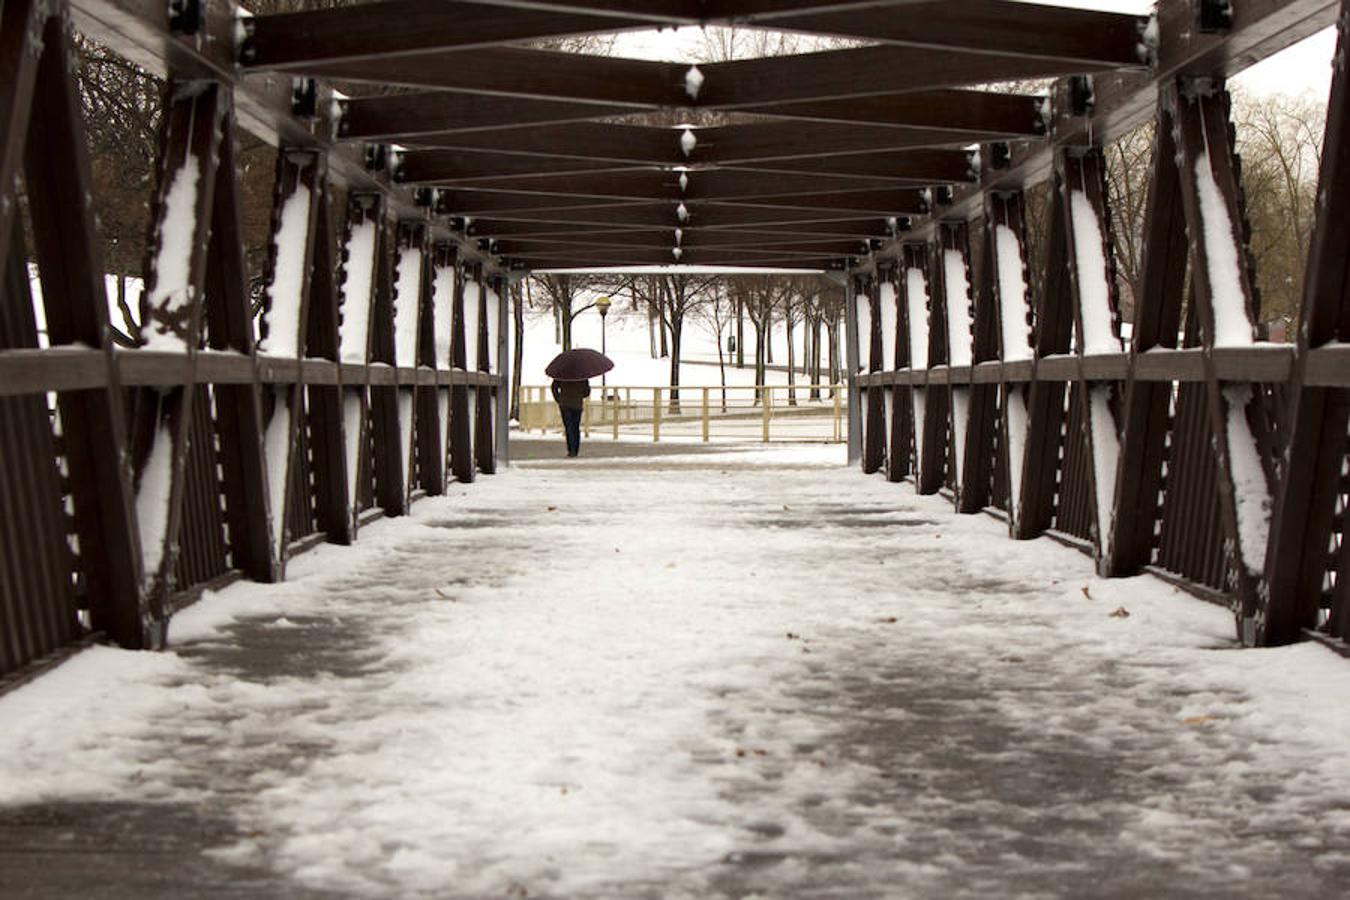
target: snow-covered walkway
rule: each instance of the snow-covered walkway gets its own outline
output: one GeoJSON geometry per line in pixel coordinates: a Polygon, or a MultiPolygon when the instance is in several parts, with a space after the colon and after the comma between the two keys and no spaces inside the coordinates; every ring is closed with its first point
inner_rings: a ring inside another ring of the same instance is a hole
{"type": "Polygon", "coordinates": [[[281,586],[234,585],[174,620],[175,653],[142,655],[96,648],[0,702],[0,896],[33,897],[768,897],[1340,897],[1350,879],[1350,663],[1317,646],[1234,651],[1230,616],[1151,579],[1096,580],[1086,557],[1048,541],[1012,543],[994,518],[954,516],[947,502],[843,468],[840,448],[628,448],[633,456],[563,459],[557,442],[518,446],[538,458],[366,529],[353,549],[323,548],[297,560],[281,586]]]}

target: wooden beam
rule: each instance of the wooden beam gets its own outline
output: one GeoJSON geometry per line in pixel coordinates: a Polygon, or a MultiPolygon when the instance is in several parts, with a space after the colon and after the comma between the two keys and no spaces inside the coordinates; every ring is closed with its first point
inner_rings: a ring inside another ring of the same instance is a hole
{"type": "MultiPolygon", "coordinates": [[[[667,210],[683,201],[687,210],[751,208],[848,212],[878,216],[910,215],[927,211],[928,206],[922,191],[915,189],[892,189],[884,191],[855,191],[840,193],[807,194],[780,198],[760,198],[732,201],[681,200],[658,197],[634,197],[623,205],[631,208],[655,206],[667,210]]],[[[561,197],[543,194],[519,194],[485,191],[445,190],[437,196],[437,213],[472,217],[515,212],[575,211],[588,208],[616,206],[612,199],[600,197],[561,197]]]]}
{"type": "MultiPolygon", "coordinates": [[[[711,171],[747,171],[801,173],[890,180],[894,184],[925,185],[973,180],[977,176],[971,154],[960,150],[922,149],[849,154],[836,156],[769,161],[731,166],[711,171]]],[[[421,150],[404,153],[394,169],[398,182],[428,185],[453,185],[481,179],[552,174],[611,172],[626,168],[620,163],[582,159],[562,161],[545,157],[483,151],[447,150],[421,150]]],[[[688,173],[690,182],[699,181],[708,170],[695,170],[688,173]]]]}
{"type": "Polygon", "coordinates": [[[854,10],[781,16],[774,20],[774,28],[931,49],[993,52],[999,55],[1070,61],[1093,67],[1115,66],[1140,67],[1148,62],[1148,48],[1143,45],[1143,33],[1148,21],[1146,17],[1046,5],[1007,2],[1003,0],[964,0],[956,4],[943,0],[914,3],[900,15],[867,15],[854,10]]]}
{"type": "Polygon", "coordinates": [[[451,54],[309,63],[294,70],[331,79],[531,98],[628,105],[636,110],[676,107],[727,110],[766,104],[873,96],[1009,80],[1076,74],[1098,68],[1077,63],[920,48],[879,46],[703,65],[701,87],[695,93],[686,84],[687,65],[516,48],[468,50],[451,54]]]}
{"type": "Polygon", "coordinates": [[[526,9],[511,10],[478,3],[428,3],[423,0],[397,0],[251,17],[242,20],[246,34],[239,57],[244,65],[257,69],[291,69],[319,62],[365,60],[498,46],[511,43],[616,31],[649,26],[645,19],[614,16],[582,15],[526,9]]]}
{"type": "MultiPolygon", "coordinates": [[[[616,117],[632,113],[631,107],[613,104],[594,104],[430,90],[415,93],[341,100],[338,134],[341,138],[394,140],[455,132],[549,125],[616,117]]],[[[744,111],[789,120],[970,132],[978,139],[1039,135],[1045,129],[1039,112],[1042,97],[962,89],[939,89],[868,97],[747,107],[744,111]]]]}
{"type": "Polygon", "coordinates": [[[603,198],[618,200],[637,198],[680,200],[732,200],[784,197],[823,192],[883,191],[897,189],[894,180],[798,174],[770,173],[739,170],[702,170],[684,173],[653,168],[633,168],[566,175],[537,175],[521,177],[485,178],[455,183],[463,190],[486,190],[504,193],[603,198]],[[686,175],[685,188],[681,187],[680,174],[686,175]]]}
{"type": "Polygon", "coordinates": [[[414,147],[485,151],[573,159],[586,159],[671,166],[702,165],[741,165],[809,157],[921,148],[962,147],[977,141],[998,138],[999,134],[931,129],[882,128],[838,123],[773,123],[689,129],[586,122],[493,131],[453,132],[419,135],[408,140],[414,147]]]}
{"type": "Polygon", "coordinates": [[[342,100],[338,136],[345,139],[383,140],[410,139],[417,135],[529,126],[543,126],[620,115],[631,111],[627,106],[501,97],[445,91],[425,91],[416,93],[342,100]]]}
{"type": "MultiPolygon", "coordinates": [[[[635,230],[649,230],[653,228],[676,227],[672,225],[644,226],[623,226],[610,223],[595,224],[573,223],[505,221],[493,219],[476,219],[468,227],[468,235],[476,238],[569,235],[615,234],[635,230]]],[[[762,233],[769,232],[786,235],[795,234],[826,238],[842,236],[865,238],[881,237],[887,234],[885,224],[881,219],[871,220],[859,220],[795,223],[778,223],[769,228],[748,226],[742,227],[726,227],[716,230],[731,233],[755,232],[762,233]]],[[[684,231],[699,231],[699,226],[691,226],[684,231]]]]}

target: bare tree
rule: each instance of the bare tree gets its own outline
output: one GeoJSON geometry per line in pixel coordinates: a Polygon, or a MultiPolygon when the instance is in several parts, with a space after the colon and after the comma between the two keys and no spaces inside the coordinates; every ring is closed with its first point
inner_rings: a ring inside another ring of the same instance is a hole
{"type": "Polygon", "coordinates": [[[532,276],[532,280],[546,303],[553,312],[560,327],[560,343],[563,350],[573,349],[572,329],[575,318],[595,306],[594,300],[577,305],[584,294],[593,292],[598,282],[589,276],[566,273],[532,276]]]}

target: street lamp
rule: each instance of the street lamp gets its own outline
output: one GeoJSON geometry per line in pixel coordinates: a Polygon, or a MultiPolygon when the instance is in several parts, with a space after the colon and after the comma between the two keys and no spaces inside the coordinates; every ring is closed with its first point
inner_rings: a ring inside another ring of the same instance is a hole
{"type": "MultiPolygon", "coordinates": [[[[601,296],[595,301],[595,305],[598,310],[602,320],[602,354],[607,354],[606,337],[606,330],[605,325],[608,311],[611,305],[611,299],[607,296],[601,296]]],[[[602,402],[604,398],[606,386],[606,376],[602,372],[602,402]]]]}

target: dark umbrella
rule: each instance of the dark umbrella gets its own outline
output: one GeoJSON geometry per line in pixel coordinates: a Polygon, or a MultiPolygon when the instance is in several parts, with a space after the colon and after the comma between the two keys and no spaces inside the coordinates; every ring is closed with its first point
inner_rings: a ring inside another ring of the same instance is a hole
{"type": "Polygon", "coordinates": [[[602,375],[614,368],[614,363],[606,356],[589,348],[578,348],[560,353],[547,366],[545,372],[551,378],[563,381],[582,381],[602,375]]]}

